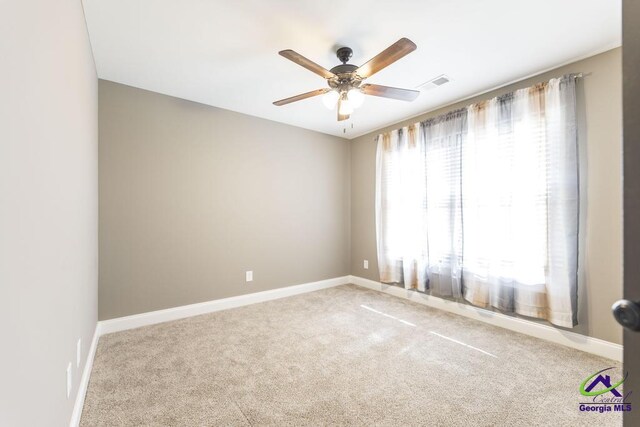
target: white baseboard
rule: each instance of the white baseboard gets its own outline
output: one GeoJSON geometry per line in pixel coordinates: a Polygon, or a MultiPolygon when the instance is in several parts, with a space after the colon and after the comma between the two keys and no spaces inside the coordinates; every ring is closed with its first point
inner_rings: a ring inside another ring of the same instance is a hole
{"type": "Polygon", "coordinates": [[[248,305],[282,298],[341,285],[349,283],[349,275],[325,280],[259,292],[200,303],[171,308],[112,319],[99,322],[100,335],[180,319],[248,305]]]}
{"type": "Polygon", "coordinates": [[[622,361],[623,351],[623,346],[618,344],[559,329],[546,325],[506,315],[459,302],[448,300],[401,288],[397,286],[386,285],[375,281],[355,276],[350,276],[350,283],[412,301],[431,307],[467,317],[476,320],[524,334],[618,361],[622,361]]]}
{"type": "Polygon", "coordinates": [[[98,321],[95,329],[81,378],[79,383],[78,390],[75,401],[70,424],[70,427],[78,427],[80,422],[83,408],[92,368],[100,333],[100,326],[98,321]]]}

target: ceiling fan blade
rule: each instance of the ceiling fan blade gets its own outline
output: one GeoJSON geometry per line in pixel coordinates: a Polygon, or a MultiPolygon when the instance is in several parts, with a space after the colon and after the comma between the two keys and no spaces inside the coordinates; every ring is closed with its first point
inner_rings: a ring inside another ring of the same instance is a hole
{"type": "Polygon", "coordinates": [[[288,49],[279,52],[280,55],[305,68],[317,74],[326,79],[330,78],[335,77],[335,74],[303,56],[292,50],[288,49]]]}
{"type": "Polygon", "coordinates": [[[324,94],[330,91],[332,89],[326,88],[324,89],[319,89],[301,94],[273,102],[274,105],[279,106],[285,105],[294,102],[306,99],[312,97],[324,94]]]}
{"type": "Polygon", "coordinates": [[[415,50],[417,47],[412,41],[406,38],[402,38],[396,42],[363,65],[356,70],[356,73],[363,79],[367,78],[400,59],[415,50]]]}
{"type": "Polygon", "coordinates": [[[419,91],[385,86],[372,84],[365,84],[360,87],[365,94],[375,96],[389,98],[406,101],[412,101],[416,99],[420,93],[419,91]]]}

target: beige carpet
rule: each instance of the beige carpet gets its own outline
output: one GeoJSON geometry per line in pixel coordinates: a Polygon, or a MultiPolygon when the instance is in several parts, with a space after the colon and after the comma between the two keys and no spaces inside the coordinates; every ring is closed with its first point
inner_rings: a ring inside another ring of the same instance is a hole
{"type": "Polygon", "coordinates": [[[347,285],[307,294],[103,336],[99,343],[81,422],[82,426],[385,425],[462,426],[597,426],[622,425],[619,413],[579,413],[579,382],[594,372],[618,363],[355,286],[347,285]]]}

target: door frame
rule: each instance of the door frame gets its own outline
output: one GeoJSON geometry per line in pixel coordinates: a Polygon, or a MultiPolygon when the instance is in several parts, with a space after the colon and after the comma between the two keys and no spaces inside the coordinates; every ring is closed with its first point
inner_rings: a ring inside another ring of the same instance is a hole
{"type": "MultiPolygon", "coordinates": [[[[622,34],[623,104],[623,221],[624,252],[624,298],[633,301],[640,301],[640,134],[640,0],[623,0],[622,8],[623,12],[622,34]]],[[[624,413],[623,420],[625,426],[640,426],[640,361],[640,333],[625,329],[623,337],[624,352],[623,361],[624,370],[629,374],[624,385],[625,395],[631,390],[632,411],[624,413]]]]}

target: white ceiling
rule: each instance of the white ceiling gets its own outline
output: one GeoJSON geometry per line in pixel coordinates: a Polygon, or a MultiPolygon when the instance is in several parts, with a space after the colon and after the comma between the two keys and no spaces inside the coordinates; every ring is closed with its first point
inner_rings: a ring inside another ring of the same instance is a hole
{"type": "Polygon", "coordinates": [[[621,45],[621,0],[404,0],[386,1],[352,0],[83,0],[99,78],[330,134],[352,138],[404,119],[517,79],[621,45]],[[401,37],[408,37],[418,45],[417,50],[369,79],[369,83],[412,88],[441,74],[449,75],[451,83],[425,91],[413,103],[370,97],[352,116],[345,135],[344,124],[336,121],[335,111],[326,110],[320,96],[277,108],[272,101],[326,86],[324,79],[277,55],[280,50],[291,48],[328,69],[339,63],[334,53],[337,47],[348,46],[355,50],[351,63],[360,65],[401,37]]]}

